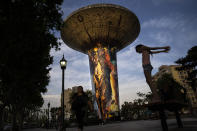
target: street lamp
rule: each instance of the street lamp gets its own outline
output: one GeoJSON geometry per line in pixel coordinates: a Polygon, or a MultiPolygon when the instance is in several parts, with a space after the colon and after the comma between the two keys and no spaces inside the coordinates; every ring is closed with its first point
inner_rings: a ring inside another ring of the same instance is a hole
{"type": "Polygon", "coordinates": [[[60,61],[60,65],[62,70],[62,99],[61,103],[62,109],[61,114],[62,112],[61,116],[62,114],[62,131],[64,128],[64,69],[65,71],[67,64],[67,62],[64,58],[64,54],[63,57],[60,61]]]}
{"type": "Polygon", "coordinates": [[[49,127],[50,122],[49,115],[50,109],[49,111],[50,106],[50,102],[48,102],[48,129],[49,127]]]}

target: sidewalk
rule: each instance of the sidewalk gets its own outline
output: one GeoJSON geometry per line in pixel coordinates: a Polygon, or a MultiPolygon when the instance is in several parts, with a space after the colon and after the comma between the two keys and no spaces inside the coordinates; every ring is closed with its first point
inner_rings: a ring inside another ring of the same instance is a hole
{"type": "MultiPolygon", "coordinates": [[[[160,125],[160,120],[142,120],[138,121],[135,121],[123,122],[111,124],[93,126],[89,126],[84,128],[84,131],[162,131],[161,124],[160,125]]],[[[184,127],[185,128],[177,128],[176,121],[175,119],[171,119],[167,120],[169,131],[197,131],[197,118],[186,118],[182,119],[184,127]]],[[[26,131],[57,131],[54,129],[29,129],[27,130],[23,130],[26,131]]],[[[67,128],[67,130],[65,131],[77,131],[77,129],[75,128],[67,128]]]]}

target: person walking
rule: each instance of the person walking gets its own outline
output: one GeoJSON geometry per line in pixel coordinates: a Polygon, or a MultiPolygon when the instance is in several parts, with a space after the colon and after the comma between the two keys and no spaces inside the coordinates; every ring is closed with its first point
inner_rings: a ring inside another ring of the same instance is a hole
{"type": "Polygon", "coordinates": [[[74,113],[75,113],[78,125],[78,131],[83,131],[84,125],[86,121],[84,120],[86,120],[86,116],[88,108],[88,105],[92,111],[92,106],[90,100],[89,102],[88,97],[83,90],[83,87],[82,86],[78,86],[77,91],[76,95],[75,93],[72,99],[72,106],[71,108],[74,113]]]}
{"type": "Polygon", "coordinates": [[[62,118],[61,108],[59,108],[57,113],[56,124],[56,129],[57,131],[61,131],[62,127],[62,120],[61,122],[62,118]]]}

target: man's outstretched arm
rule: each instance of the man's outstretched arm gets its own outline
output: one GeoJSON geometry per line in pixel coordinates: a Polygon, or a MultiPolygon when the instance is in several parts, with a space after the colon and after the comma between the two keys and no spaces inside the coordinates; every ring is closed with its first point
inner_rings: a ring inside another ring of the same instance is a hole
{"type": "Polygon", "coordinates": [[[169,50],[170,48],[170,46],[165,46],[163,47],[149,47],[150,51],[151,50],[164,49],[169,50]]]}
{"type": "Polygon", "coordinates": [[[154,54],[163,52],[168,53],[169,50],[164,50],[160,51],[151,51],[153,55],[154,54]]]}

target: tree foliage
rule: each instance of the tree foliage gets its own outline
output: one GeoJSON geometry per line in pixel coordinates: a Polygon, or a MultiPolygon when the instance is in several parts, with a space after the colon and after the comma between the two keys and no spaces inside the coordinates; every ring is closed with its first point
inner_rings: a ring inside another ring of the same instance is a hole
{"type": "Polygon", "coordinates": [[[57,121],[56,115],[60,115],[58,113],[60,112],[58,111],[62,109],[59,107],[52,107],[50,111],[51,115],[52,122],[53,121],[57,121]]]}
{"type": "Polygon", "coordinates": [[[197,92],[197,83],[196,85],[197,81],[197,46],[195,46],[190,49],[188,51],[186,56],[177,60],[176,63],[181,65],[182,66],[177,69],[180,70],[187,70],[188,72],[188,78],[187,78],[189,82],[189,83],[195,92],[196,90],[197,92]]]}
{"type": "Polygon", "coordinates": [[[61,15],[62,17],[61,8],[60,7],[63,0],[7,0],[5,1],[1,1],[0,6],[0,27],[1,31],[0,48],[0,100],[3,104],[7,106],[11,109],[12,113],[16,114],[20,110],[26,108],[32,109],[33,108],[41,107],[43,103],[43,99],[41,93],[47,92],[46,86],[48,85],[50,76],[49,75],[50,68],[49,66],[53,61],[52,56],[50,56],[50,49],[54,47],[57,49],[60,44],[55,36],[55,32],[61,28],[62,20],[61,15]]]}
{"type": "Polygon", "coordinates": [[[131,115],[134,113],[130,113],[133,111],[132,104],[131,102],[127,102],[125,101],[121,106],[121,116],[125,118],[123,119],[129,120],[131,115]]]}
{"type": "Polygon", "coordinates": [[[142,100],[142,104],[146,103],[150,101],[152,97],[152,92],[149,92],[145,94],[145,93],[138,92],[138,94],[137,92],[138,97],[140,97],[140,98],[138,98],[142,100]]]}
{"type": "Polygon", "coordinates": [[[164,74],[158,79],[156,83],[159,90],[160,95],[162,100],[166,101],[169,100],[175,100],[183,103],[186,102],[186,89],[173,79],[172,75],[167,73],[165,74],[164,74]]]}
{"type": "Polygon", "coordinates": [[[128,120],[132,119],[136,119],[135,117],[139,118],[141,117],[145,117],[143,116],[146,109],[142,106],[145,104],[149,101],[151,100],[152,94],[151,92],[145,93],[137,92],[137,95],[139,98],[133,100],[133,102],[126,102],[125,100],[124,104],[121,105],[121,116],[125,118],[124,119],[128,120]]]}

